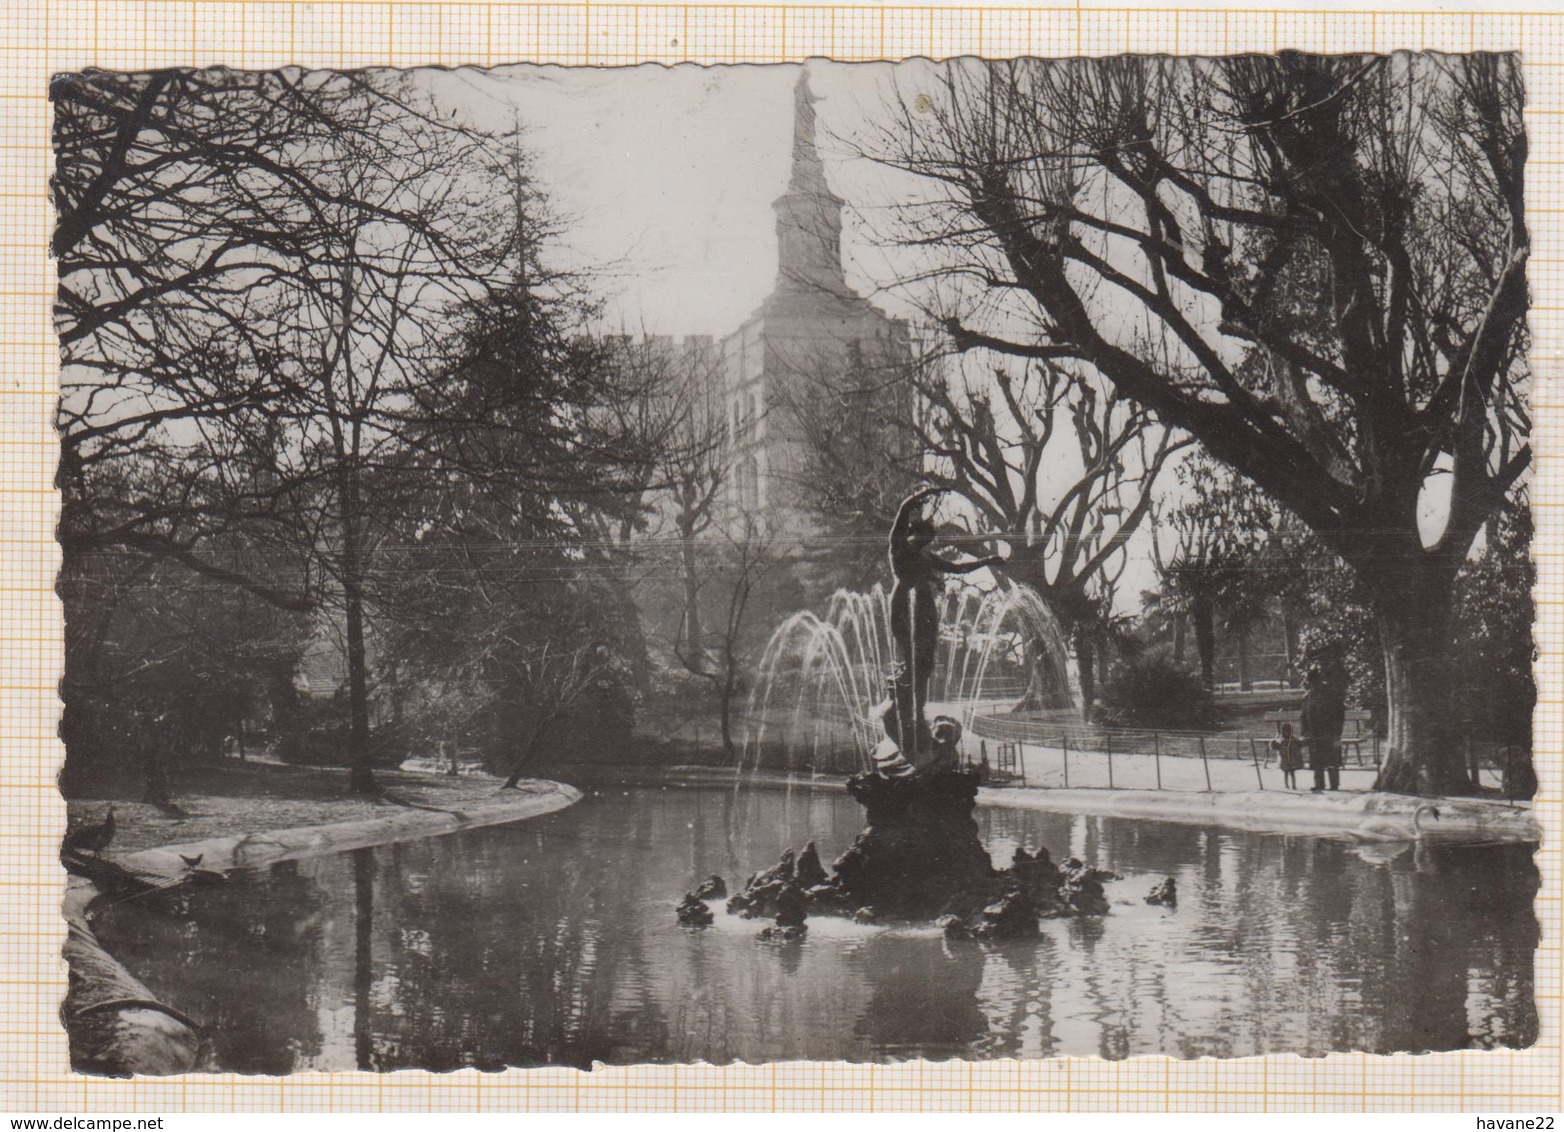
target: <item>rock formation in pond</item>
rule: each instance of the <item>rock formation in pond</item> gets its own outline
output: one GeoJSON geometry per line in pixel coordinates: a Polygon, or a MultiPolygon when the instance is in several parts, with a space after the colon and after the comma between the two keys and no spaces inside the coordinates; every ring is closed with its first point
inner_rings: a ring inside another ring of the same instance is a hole
{"type": "Polygon", "coordinates": [[[751,875],[743,889],[727,901],[727,912],[751,918],[773,918],[778,912],[778,899],[786,887],[796,885],[796,862],[794,849],[789,848],[784,851],[778,863],[771,868],[751,875]]]}
{"type": "Polygon", "coordinates": [[[1056,900],[1058,889],[1064,879],[1064,874],[1054,865],[1045,847],[1030,852],[1024,847],[1018,846],[1013,854],[1010,872],[1030,896],[1046,905],[1056,900]]]}
{"type": "Polygon", "coordinates": [[[1099,916],[1108,913],[1109,906],[1103,886],[1103,880],[1120,879],[1118,874],[1090,867],[1075,858],[1069,858],[1063,869],[1063,880],[1058,890],[1060,898],[1067,910],[1061,913],[1065,915],[1099,916]]]}
{"type": "Polygon", "coordinates": [[[966,918],[949,913],[938,921],[948,938],[994,940],[1024,938],[1037,935],[1039,931],[1039,911],[1028,893],[1016,882],[1005,893],[966,918]]]}
{"type": "Polygon", "coordinates": [[[835,872],[815,871],[819,855],[812,842],[800,854],[786,849],[777,864],[756,874],[728,902],[728,911],[745,917],[775,919],[760,935],[769,940],[800,938],[808,915],[841,915],[859,922],[936,921],[951,939],[995,940],[1035,936],[1041,918],[1102,917],[1110,909],[1103,882],[1121,878],[1072,858],[1061,867],[1053,863],[1046,849],[1016,848],[1009,868],[996,871],[980,842],[972,814],[975,786],[967,772],[946,772],[957,779],[862,775],[848,785],[869,813],[869,825],[835,864],[835,872]]]}
{"type": "Polygon", "coordinates": [[[949,770],[934,774],[890,779],[875,773],[860,774],[847,782],[848,793],[865,809],[866,826],[850,848],[835,862],[835,888],[842,902],[852,907],[873,906],[880,915],[924,920],[949,912],[966,915],[983,906],[1002,886],[979,836],[973,811],[978,783],[974,771],[949,770]]]}
{"type": "Polygon", "coordinates": [[[1169,876],[1153,887],[1144,900],[1145,904],[1170,907],[1177,907],[1177,894],[1175,878],[1169,876]]]}
{"type": "Polygon", "coordinates": [[[711,925],[714,920],[714,915],[708,905],[698,897],[697,892],[686,893],[683,900],[676,908],[676,914],[679,923],[686,926],[702,927],[711,925]]]}
{"type": "Polygon", "coordinates": [[[807,931],[807,915],[808,897],[796,881],[784,884],[775,899],[776,911],[775,923],[761,932],[761,939],[784,941],[801,938],[807,931]]]}
{"type": "Polygon", "coordinates": [[[821,862],[815,842],[810,840],[796,859],[795,868],[795,879],[802,889],[807,890],[823,884],[827,881],[828,875],[821,862]]]}

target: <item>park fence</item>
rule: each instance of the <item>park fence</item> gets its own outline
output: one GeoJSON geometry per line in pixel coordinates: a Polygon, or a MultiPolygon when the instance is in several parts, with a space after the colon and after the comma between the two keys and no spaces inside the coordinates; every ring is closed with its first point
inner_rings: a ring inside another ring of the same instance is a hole
{"type": "MultiPolygon", "coordinates": [[[[1135,789],[1231,789],[1239,785],[1235,772],[1240,765],[1252,769],[1255,789],[1273,788],[1281,784],[1276,752],[1271,745],[1275,730],[1260,732],[1122,728],[1069,723],[1055,719],[984,714],[974,709],[965,713],[965,761],[983,770],[996,785],[1082,786],[1135,789]]],[[[1377,735],[1345,742],[1345,767],[1378,767],[1381,752],[1377,735]]]]}
{"type": "MultiPolygon", "coordinates": [[[[1105,727],[1072,722],[1066,717],[999,715],[991,702],[967,706],[961,713],[964,763],[982,772],[988,785],[1181,791],[1279,789],[1285,786],[1272,743],[1276,728],[1215,731],[1105,727]]],[[[803,707],[735,717],[734,732],[742,747],[742,763],[750,768],[846,778],[868,768],[866,721],[836,704],[808,704],[803,707]]],[[[733,758],[722,754],[714,720],[688,719],[679,735],[664,738],[680,748],[679,759],[699,762],[698,751],[727,766],[733,758]]],[[[1344,741],[1344,771],[1374,772],[1382,756],[1379,737],[1368,728],[1344,741]]],[[[1469,753],[1473,774],[1486,784],[1498,785],[1503,756],[1492,744],[1479,743],[1469,753]]],[[[1308,771],[1302,771],[1298,783],[1307,786],[1308,771]]]]}
{"type": "MultiPolygon", "coordinates": [[[[984,772],[990,784],[1163,790],[1276,789],[1284,785],[1276,751],[1271,744],[1276,732],[1113,728],[1072,723],[1059,719],[989,714],[970,708],[965,714],[964,761],[984,772]]],[[[1470,775],[1483,786],[1498,787],[1515,749],[1478,735],[1463,738],[1470,775]]],[[[1376,771],[1382,758],[1381,739],[1369,726],[1349,727],[1343,741],[1343,771],[1376,771]]],[[[1366,712],[1349,712],[1349,718],[1367,716],[1366,712]]]]}

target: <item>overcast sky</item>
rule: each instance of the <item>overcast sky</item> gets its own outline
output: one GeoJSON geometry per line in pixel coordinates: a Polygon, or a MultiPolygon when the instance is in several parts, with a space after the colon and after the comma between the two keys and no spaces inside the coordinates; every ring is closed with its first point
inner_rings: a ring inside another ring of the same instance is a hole
{"type": "MultiPolygon", "coordinates": [[[[444,97],[459,100],[477,120],[500,129],[521,121],[537,175],[566,222],[566,264],[589,272],[609,302],[606,322],[634,332],[723,335],[735,329],[772,290],[777,269],[774,200],[784,192],[789,173],[797,66],[667,67],[649,65],[630,68],[505,67],[486,72],[466,69],[437,77],[444,97]]],[[[847,137],[884,96],[891,74],[885,65],[816,64],[810,64],[811,88],[818,97],[818,143],[833,190],[847,202],[843,248],[850,283],[891,313],[905,317],[913,312],[898,294],[877,289],[896,277],[895,257],[882,246],[883,213],[860,214],[852,205],[884,200],[917,188],[850,153],[847,137]]],[[[1135,538],[1118,603],[1126,610],[1138,607],[1140,591],[1153,583],[1149,542],[1142,533],[1135,538]]]]}
{"type": "MultiPolygon", "coordinates": [[[[770,291],[777,270],[773,202],[786,188],[790,159],[797,66],[667,67],[648,65],[632,68],[505,67],[489,72],[463,70],[444,77],[448,91],[493,125],[520,119],[541,180],[566,220],[569,263],[598,274],[600,291],[611,297],[610,320],[657,333],[722,335],[736,328],[770,291]]],[[[854,188],[878,173],[861,161],[851,163],[829,135],[834,114],[853,114],[881,88],[885,67],[810,64],[821,127],[820,146],[834,190],[849,201],[863,196],[854,188]]],[[[885,265],[849,212],[844,247],[850,279],[864,291],[876,285],[863,265],[885,265]]],[[[896,299],[880,297],[883,304],[897,309],[896,299]]]]}

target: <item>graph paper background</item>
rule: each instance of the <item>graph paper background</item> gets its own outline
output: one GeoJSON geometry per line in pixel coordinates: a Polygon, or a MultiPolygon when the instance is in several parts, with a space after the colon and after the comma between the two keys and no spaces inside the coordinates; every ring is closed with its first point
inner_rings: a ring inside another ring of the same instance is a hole
{"type": "Polygon", "coordinates": [[[1230,10],[1075,6],[1023,8],[852,6],[295,2],[9,0],[0,19],[0,312],[6,332],[0,358],[0,632],[0,751],[0,1111],[468,1110],[1347,1110],[1558,1111],[1561,1106],[1560,1015],[1564,1006],[1561,881],[1560,655],[1564,655],[1559,381],[1564,322],[1564,14],[1512,12],[1230,10]],[[245,67],[495,63],[518,60],[576,64],[783,62],[820,54],[846,60],[960,54],[1273,51],[1278,50],[1520,49],[1529,89],[1531,262],[1538,441],[1540,703],[1538,741],[1542,943],[1535,962],[1541,1041],[1529,1051],[1387,1057],[1345,1055],[1186,1062],[1161,1058],[853,1066],[844,1064],[513,1071],[503,1074],[303,1074],[284,1079],[212,1075],[120,1082],[73,1076],[55,1013],[66,986],[58,903],[63,877],[54,857],[65,814],[52,780],[61,754],[54,735],[61,627],[53,592],[55,346],[50,323],[47,78],[54,72],[91,66],[134,69],[222,63],[245,67]]]}

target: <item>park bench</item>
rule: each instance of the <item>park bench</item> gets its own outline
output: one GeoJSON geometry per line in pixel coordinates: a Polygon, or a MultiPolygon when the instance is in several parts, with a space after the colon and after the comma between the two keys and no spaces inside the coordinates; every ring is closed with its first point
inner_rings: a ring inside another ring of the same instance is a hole
{"type": "MultiPolygon", "coordinates": [[[[1344,764],[1349,748],[1357,765],[1364,765],[1363,750],[1366,743],[1370,748],[1372,764],[1377,766],[1379,762],[1378,739],[1372,728],[1372,712],[1362,709],[1350,709],[1345,714],[1343,732],[1340,739],[1344,764]]],[[[1302,710],[1275,710],[1265,713],[1262,718],[1265,722],[1274,724],[1275,736],[1280,737],[1283,723],[1291,723],[1294,736],[1300,735],[1302,710]]]]}
{"type": "Polygon", "coordinates": [[[1373,732],[1372,721],[1372,713],[1366,710],[1354,709],[1346,713],[1342,741],[1344,763],[1347,750],[1350,746],[1357,765],[1364,766],[1363,751],[1364,745],[1369,744],[1372,764],[1377,766],[1379,762],[1378,736],[1373,732]]]}
{"type": "Polygon", "coordinates": [[[1020,743],[1013,741],[999,741],[994,745],[992,762],[990,761],[987,740],[980,740],[980,753],[978,766],[984,782],[997,784],[1018,782],[1025,786],[1024,764],[1020,756],[1020,743]]]}

